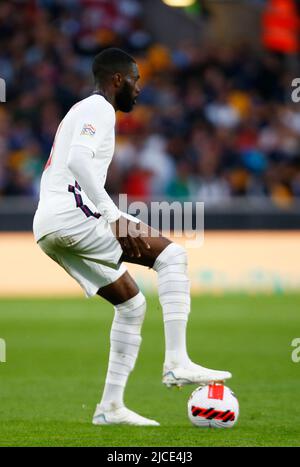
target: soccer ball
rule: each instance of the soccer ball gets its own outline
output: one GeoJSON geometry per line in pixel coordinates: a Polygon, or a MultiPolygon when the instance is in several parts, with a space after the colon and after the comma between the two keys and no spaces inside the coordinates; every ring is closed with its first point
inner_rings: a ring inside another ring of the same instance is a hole
{"type": "Polygon", "coordinates": [[[235,395],[231,390],[231,389],[221,384],[213,384],[200,387],[193,391],[188,401],[188,416],[190,420],[195,426],[200,427],[231,428],[237,421],[239,414],[239,404],[235,395]]]}

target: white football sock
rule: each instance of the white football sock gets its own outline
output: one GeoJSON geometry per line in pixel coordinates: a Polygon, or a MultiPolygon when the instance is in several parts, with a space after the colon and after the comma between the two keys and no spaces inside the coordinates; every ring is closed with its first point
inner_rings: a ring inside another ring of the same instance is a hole
{"type": "Polygon", "coordinates": [[[135,365],[141,342],[141,329],[145,314],[146,308],[146,302],[143,294],[140,291],[136,296],[122,304],[115,306],[115,314],[111,330],[110,338],[111,344],[108,368],[103,396],[100,405],[103,410],[112,410],[123,406],[123,396],[128,377],[135,365]]]}
{"type": "Polygon", "coordinates": [[[176,243],[170,243],[157,258],[154,264],[153,269],[158,273],[158,289],[160,302],[163,310],[165,337],[165,360],[164,365],[168,368],[173,368],[177,366],[186,366],[190,363],[186,348],[186,328],[188,317],[190,310],[190,282],[187,273],[187,254],[185,249],[176,243]]]}
{"type": "Polygon", "coordinates": [[[186,333],[187,321],[183,320],[176,320],[172,321],[164,321],[165,337],[165,366],[169,367],[180,366],[185,366],[189,361],[186,348],[186,333]]]}

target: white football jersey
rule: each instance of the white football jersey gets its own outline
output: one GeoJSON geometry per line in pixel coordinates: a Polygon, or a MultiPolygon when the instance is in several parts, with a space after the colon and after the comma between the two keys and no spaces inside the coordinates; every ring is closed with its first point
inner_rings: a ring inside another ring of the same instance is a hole
{"type": "Polygon", "coordinates": [[[93,151],[96,174],[99,179],[99,184],[105,185],[108,168],[113,156],[115,143],[115,111],[112,105],[102,96],[98,94],[94,94],[75,104],[66,115],[58,127],[50,155],[41,179],[39,204],[34,218],[33,227],[34,234],[37,241],[44,236],[63,228],[69,228],[78,226],[90,218],[100,217],[96,207],[76,181],[72,173],[67,166],[68,155],[72,146],[83,146],[93,151]]]}

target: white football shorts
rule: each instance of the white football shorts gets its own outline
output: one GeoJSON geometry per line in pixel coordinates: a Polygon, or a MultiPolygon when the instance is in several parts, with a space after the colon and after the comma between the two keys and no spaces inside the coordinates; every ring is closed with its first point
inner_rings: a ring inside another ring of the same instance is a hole
{"type": "MultiPolygon", "coordinates": [[[[58,230],[43,237],[38,241],[38,244],[44,252],[66,270],[68,274],[76,280],[83,289],[87,297],[95,295],[99,289],[114,282],[118,279],[126,272],[127,268],[120,260],[123,251],[119,243],[113,234],[109,225],[101,216],[99,219],[89,218],[85,222],[75,229],[71,228],[58,230]]],[[[121,214],[134,222],[140,222],[138,219],[126,213],[121,214]]]]}

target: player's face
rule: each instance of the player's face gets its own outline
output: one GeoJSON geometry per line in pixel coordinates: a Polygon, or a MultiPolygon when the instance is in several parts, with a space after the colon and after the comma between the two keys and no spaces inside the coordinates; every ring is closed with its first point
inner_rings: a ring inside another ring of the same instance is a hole
{"type": "Polygon", "coordinates": [[[128,73],[124,77],[122,86],[119,90],[116,95],[116,103],[117,109],[123,112],[130,112],[133,108],[136,103],[137,96],[140,92],[140,88],[138,84],[138,81],[140,77],[139,74],[138,69],[136,64],[132,64],[128,73]]]}

